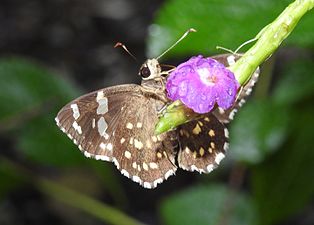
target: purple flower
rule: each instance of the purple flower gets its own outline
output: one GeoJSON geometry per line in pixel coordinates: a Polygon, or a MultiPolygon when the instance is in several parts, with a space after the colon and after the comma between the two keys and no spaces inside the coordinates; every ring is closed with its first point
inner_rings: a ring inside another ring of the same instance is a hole
{"type": "Polygon", "coordinates": [[[167,80],[166,87],[168,93],[168,97],[172,100],[180,100],[188,107],[199,113],[205,113],[209,112],[214,108],[215,104],[224,109],[227,109],[231,107],[235,101],[237,90],[240,86],[233,73],[227,69],[224,65],[211,58],[204,58],[202,55],[193,57],[186,62],[182,63],[172,72],[170,74],[167,80]]]}

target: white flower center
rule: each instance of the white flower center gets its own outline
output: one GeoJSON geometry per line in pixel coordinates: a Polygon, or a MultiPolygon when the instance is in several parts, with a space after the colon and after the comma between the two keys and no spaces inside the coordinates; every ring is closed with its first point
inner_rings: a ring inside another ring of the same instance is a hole
{"type": "Polygon", "coordinates": [[[207,85],[211,85],[211,86],[215,84],[215,80],[214,82],[215,77],[211,77],[210,71],[206,68],[199,68],[198,70],[197,68],[197,73],[198,73],[200,78],[203,83],[207,85]]]}

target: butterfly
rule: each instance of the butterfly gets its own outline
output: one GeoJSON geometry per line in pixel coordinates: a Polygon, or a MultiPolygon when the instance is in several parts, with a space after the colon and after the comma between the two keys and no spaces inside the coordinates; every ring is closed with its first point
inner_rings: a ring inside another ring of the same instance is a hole
{"type": "MultiPolygon", "coordinates": [[[[60,110],[55,119],[58,126],[78,147],[81,152],[87,157],[105,161],[113,162],[121,173],[146,188],[154,188],[176,172],[178,168],[190,171],[197,171],[201,173],[209,173],[216,167],[224,157],[228,147],[228,131],[225,124],[231,121],[237,111],[245,103],[245,97],[249,95],[258,77],[259,71],[255,71],[250,80],[242,89],[233,107],[227,110],[217,108],[212,112],[201,115],[196,119],[191,121],[163,134],[156,135],[154,131],[160,111],[170,102],[166,95],[164,85],[167,73],[161,69],[160,65],[156,59],[149,59],[140,67],[139,74],[142,78],[141,85],[133,84],[118,85],[101,89],[79,97],[66,105],[60,110]]],[[[241,56],[230,54],[225,54],[211,57],[227,66],[234,62],[241,56]]]]}

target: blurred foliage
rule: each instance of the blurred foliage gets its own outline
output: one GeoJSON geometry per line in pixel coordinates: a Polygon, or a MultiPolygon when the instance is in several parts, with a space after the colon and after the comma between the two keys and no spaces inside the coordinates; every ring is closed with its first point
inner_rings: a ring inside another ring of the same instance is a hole
{"type": "MultiPolygon", "coordinates": [[[[148,48],[147,52],[149,57],[155,57],[160,54],[172,44],[188,29],[192,27],[199,32],[193,33],[174,48],[165,57],[172,55],[203,54],[216,52],[216,46],[222,46],[234,50],[243,43],[248,40],[254,38],[257,33],[266,25],[276,18],[280,13],[292,0],[272,1],[274,0],[260,0],[256,1],[246,0],[233,0],[235,1],[221,0],[217,1],[197,0],[192,3],[188,0],[169,0],[158,13],[156,17],[155,22],[150,28],[148,40],[148,48]]],[[[285,43],[305,47],[314,46],[314,31],[311,26],[314,24],[314,15],[308,12],[285,43]]],[[[244,51],[247,47],[241,50],[244,51]]]]}
{"type": "MultiPolygon", "coordinates": [[[[159,208],[161,220],[168,224],[238,224],[278,224],[294,216],[312,200],[314,192],[313,172],[314,168],[313,116],[314,112],[313,103],[314,77],[314,68],[312,58],[304,55],[293,62],[280,65],[281,69],[274,80],[271,91],[264,93],[266,97],[262,99],[253,97],[238,113],[230,126],[230,153],[227,157],[232,158],[235,164],[242,163],[249,172],[248,187],[236,192],[226,184],[206,184],[202,186],[193,186],[169,196],[165,196],[159,208]]],[[[17,151],[20,157],[13,158],[25,164],[29,163],[39,168],[43,167],[62,168],[74,166],[89,167],[100,177],[102,185],[99,189],[106,189],[115,202],[122,205],[127,202],[124,191],[118,180],[109,169],[98,162],[88,163],[68,138],[55,125],[54,118],[60,108],[69,101],[79,95],[78,89],[68,80],[63,79],[56,74],[33,62],[18,58],[0,59],[0,134],[13,142],[13,150],[2,147],[1,151],[8,155],[14,155],[11,151],[17,151]]],[[[214,46],[219,45],[234,49],[245,41],[255,36],[266,24],[270,22],[291,2],[290,0],[278,1],[266,0],[262,1],[236,0],[231,2],[226,0],[218,1],[196,0],[192,2],[185,0],[172,0],[165,3],[158,13],[156,19],[151,27],[148,42],[148,52],[150,56],[156,56],[173,43],[186,30],[191,27],[199,31],[192,34],[169,52],[166,56],[187,55],[214,52],[214,46]]],[[[314,47],[314,15],[309,13],[305,16],[285,43],[306,52],[305,47],[314,47]]],[[[24,176],[0,163],[0,197],[23,184],[24,176]]],[[[78,197],[77,201],[66,198],[71,191],[67,189],[63,194],[65,202],[75,207],[73,203],[82,204],[76,207],[91,212],[85,202],[92,202],[97,211],[97,216],[106,222],[101,210],[106,210],[100,202],[93,202],[90,198],[82,197],[78,191],[73,195],[78,197]]],[[[50,196],[59,196],[57,192],[62,192],[63,188],[55,185],[55,192],[50,196]]],[[[53,186],[46,185],[45,192],[49,193],[53,186]]],[[[221,166],[225,166],[224,160],[221,166]]]]}
{"type": "Polygon", "coordinates": [[[75,147],[65,136],[60,135],[60,131],[54,123],[54,117],[60,108],[71,99],[79,93],[70,82],[64,80],[47,71],[47,69],[26,60],[15,58],[5,59],[0,61],[0,100],[1,104],[0,117],[0,128],[3,130],[12,129],[17,139],[17,148],[24,153],[28,159],[47,165],[61,165],[68,166],[84,162],[83,158],[78,151],[74,151],[75,147]]]}
{"type": "Polygon", "coordinates": [[[235,160],[254,164],[262,162],[267,156],[277,150],[284,141],[289,127],[289,111],[276,105],[269,101],[253,100],[247,106],[243,108],[232,124],[230,131],[231,140],[230,144],[232,147],[230,154],[235,160]],[[268,119],[272,114],[272,120],[268,119]],[[247,137],[244,142],[243,137],[247,137]],[[281,112],[285,111],[285,113],[281,112]]]}
{"type": "Polygon", "coordinates": [[[178,225],[188,225],[192,224],[205,225],[228,224],[233,225],[252,225],[257,224],[257,218],[255,208],[249,197],[232,190],[228,189],[224,184],[213,184],[205,186],[195,186],[176,194],[165,200],[161,206],[161,214],[165,220],[165,224],[178,225]]]}
{"type": "Polygon", "coordinates": [[[313,140],[314,108],[304,111],[296,110],[295,115],[292,117],[294,122],[290,123],[291,137],[273,157],[253,168],[252,180],[253,194],[255,201],[259,208],[260,215],[267,215],[260,218],[262,224],[277,224],[283,220],[287,219],[289,215],[294,214],[304,208],[305,205],[310,202],[314,195],[314,183],[312,178],[314,169],[314,147],[313,140]]]}
{"type": "Polygon", "coordinates": [[[278,105],[292,105],[309,97],[314,96],[314,82],[313,75],[312,71],[314,71],[314,65],[313,61],[308,59],[304,59],[303,61],[297,60],[290,64],[285,65],[285,66],[279,75],[282,78],[274,90],[273,99],[278,105]]]}
{"type": "MultiPolygon", "coordinates": [[[[252,99],[241,109],[230,126],[230,157],[238,163],[245,163],[248,169],[253,171],[251,180],[252,186],[252,192],[251,197],[258,211],[257,217],[252,216],[256,221],[247,224],[277,224],[296,214],[303,207],[310,202],[314,194],[314,183],[311,178],[314,144],[312,131],[314,123],[313,119],[307,118],[314,113],[311,109],[298,108],[303,104],[313,101],[314,64],[311,57],[301,57],[296,61],[282,65],[279,73],[276,78],[276,83],[271,94],[264,93],[265,97],[252,99]]],[[[164,5],[157,15],[155,22],[151,27],[148,42],[148,55],[152,57],[157,56],[178,39],[183,32],[192,26],[199,31],[190,35],[168,53],[167,57],[215,52],[215,47],[218,45],[233,49],[237,48],[240,44],[253,37],[267,24],[273,20],[291,1],[257,1],[237,0],[232,2],[228,1],[211,1],[197,0],[192,3],[184,0],[171,0],[164,5]]],[[[169,198],[161,208],[162,215],[167,224],[190,224],[200,220],[199,224],[221,224],[214,220],[213,212],[219,211],[219,207],[215,203],[219,197],[218,193],[209,193],[214,189],[202,190],[194,187],[193,191],[187,191],[169,198]],[[211,195],[214,199],[207,199],[207,197],[211,195]],[[208,212],[204,213],[209,203],[208,212]]],[[[300,22],[289,38],[283,44],[303,47],[314,47],[314,32],[312,28],[314,21],[314,15],[308,13],[300,22]]],[[[262,84],[266,87],[273,86],[269,84],[262,84]]],[[[271,78],[265,82],[274,82],[271,78]]],[[[248,215],[254,212],[247,210],[248,215]]]]}

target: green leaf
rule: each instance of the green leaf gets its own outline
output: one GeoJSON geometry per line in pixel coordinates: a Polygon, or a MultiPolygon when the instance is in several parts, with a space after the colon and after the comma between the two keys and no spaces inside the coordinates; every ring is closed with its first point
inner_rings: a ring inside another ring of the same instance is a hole
{"type": "Polygon", "coordinates": [[[258,163],[265,159],[270,154],[277,150],[280,145],[284,142],[286,135],[288,131],[289,113],[288,109],[276,106],[269,101],[257,101],[253,102],[251,101],[241,109],[233,122],[230,126],[230,156],[239,161],[250,163],[258,163]]]}
{"type": "Polygon", "coordinates": [[[27,158],[33,161],[47,165],[75,165],[83,162],[83,158],[80,154],[75,145],[58,128],[55,123],[54,118],[61,107],[71,99],[78,95],[78,91],[68,82],[49,72],[41,66],[23,59],[14,58],[10,59],[0,59],[0,129],[6,131],[15,128],[12,136],[16,138],[17,149],[24,153],[27,158]]]}
{"type": "Polygon", "coordinates": [[[12,168],[6,164],[5,160],[4,160],[0,158],[0,175],[1,179],[0,192],[0,199],[6,196],[7,193],[14,190],[20,186],[21,185],[22,185],[25,180],[25,178],[21,176],[23,175],[17,173],[17,171],[12,170],[12,168]]]}
{"type": "Polygon", "coordinates": [[[0,66],[0,122],[11,117],[14,116],[18,116],[26,111],[28,112],[35,108],[36,109],[44,104],[51,103],[56,105],[48,104],[48,108],[53,107],[60,106],[74,97],[78,95],[78,91],[74,89],[74,87],[64,80],[59,78],[40,66],[23,59],[15,58],[9,59],[0,59],[0,66]]]}
{"type": "Polygon", "coordinates": [[[260,218],[260,224],[264,225],[277,224],[285,220],[290,216],[294,215],[305,207],[307,203],[310,203],[314,196],[314,184],[313,179],[314,163],[314,151],[313,132],[314,118],[313,120],[314,109],[305,112],[297,111],[294,118],[294,123],[289,124],[292,132],[291,138],[278,152],[262,164],[258,165],[253,169],[252,180],[253,193],[259,211],[261,215],[265,215],[260,218]]]}
{"type": "MultiPolygon", "coordinates": [[[[232,1],[224,0],[216,1],[196,0],[192,2],[188,0],[170,0],[161,9],[157,15],[154,23],[151,27],[148,40],[148,57],[155,57],[173,44],[188,28],[193,27],[199,32],[193,33],[169,52],[169,55],[197,54],[204,53],[202,54],[212,53],[217,45],[232,49],[236,49],[240,45],[246,41],[255,37],[261,29],[274,19],[287,6],[292,2],[289,0],[278,1],[268,0],[261,1],[241,0],[236,0],[232,1]]],[[[314,22],[314,15],[310,13],[304,17],[295,30],[285,43],[304,46],[313,46],[314,40],[314,31],[311,26],[314,22]]]]}
{"type": "Polygon", "coordinates": [[[178,225],[189,225],[193,224],[202,225],[214,225],[218,224],[243,225],[247,224],[254,225],[257,221],[255,208],[250,199],[250,198],[243,194],[238,193],[228,189],[226,186],[219,184],[212,184],[207,186],[198,186],[185,190],[170,197],[161,203],[161,214],[165,224],[178,225]]]}
{"type": "Polygon", "coordinates": [[[59,129],[55,123],[54,118],[55,115],[50,114],[44,117],[40,117],[33,120],[25,127],[23,127],[19,133],[19,137],[17,141],[17,147],[28,159],[33,161],[44,165],[65,166],[69,166],[78,165],[86,162],[87,159],[81,153],[75,144],[62,132],[59,129]]]}
{"type": "Polygon", "coordinates": [[[293,62],[286,65],[283,70],[279,75],[281,78],[279,82],[274,91],[273,96],[274,101],[278,104],[292,104],[297,102],[309,96],[313,96],[314,92],[314,75],[313,77],[314,70],[314,66],[313,61],[309,60],[299,60],[293,62]]]}

